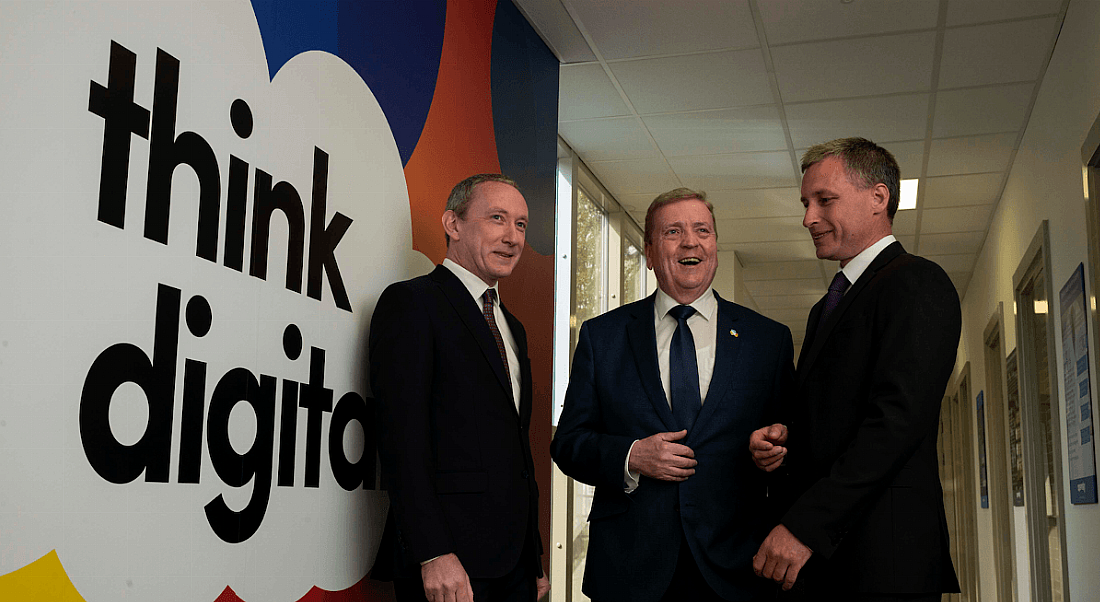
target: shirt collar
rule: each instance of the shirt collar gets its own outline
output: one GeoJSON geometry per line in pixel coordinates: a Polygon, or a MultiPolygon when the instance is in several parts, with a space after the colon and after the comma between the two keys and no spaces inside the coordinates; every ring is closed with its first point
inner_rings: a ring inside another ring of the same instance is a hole
{"type": "Polygon", "coordinates": [[[864,250],[855,257],[850,260],[847,265],[841,268],[850,284],[854,284],[873,261],[885,248],[894,242],[896,242],[896,238],[890,233],[864,250]]]}
{"type": "MultiPolygon", "coordinates": [[[[709,321],[714,318],[717,308],[717,301],[712,288],[710,287],[698,298],[689,304],[699,314],[709,321]]],[[[670,309],[680,304],[666,293],[658,287],[656,294],[655,303],[655,309],[658,319],[663,319],[670,309]]]]}
{"type": "MultiPolygon", "coordinates": [[[[448,258],[444,258],[442,265],[450,270],[462,283],[476,301],[480,304],[485,291],[489,288],[496,290],[496,285],[489,287],[485,282],[465,268],[448,258]]],[[[497,299],[500,300],[499,290],[497,290],[497,299]]]]}

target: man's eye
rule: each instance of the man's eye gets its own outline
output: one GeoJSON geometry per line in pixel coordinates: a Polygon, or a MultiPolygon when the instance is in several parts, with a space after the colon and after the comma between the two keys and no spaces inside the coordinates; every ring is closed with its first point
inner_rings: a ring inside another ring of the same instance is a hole
{"type": "Polygon", "coordinates": [[[526,222],[517,222],[516,227],[521,230],[525,230],[527,226],[526,222]]]}

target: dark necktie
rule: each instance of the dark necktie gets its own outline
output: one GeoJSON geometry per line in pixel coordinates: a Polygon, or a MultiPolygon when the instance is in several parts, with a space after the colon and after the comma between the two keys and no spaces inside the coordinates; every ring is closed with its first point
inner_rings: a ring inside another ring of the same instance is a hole
{"type": "Polygon", "coordinates": [[[510,374],[507,356],[503,339],[495,320],[494,307],[496,300],[496,291],[492,288],[488,288],[482,297],[483,303],[483,315],[487,321],[496,343],[504,368],[507,379],[510,383],[510,374]]]}
{"type": "Polygon", "coordinates": [[[842,271],[838,271],[831,283],[825,298],[824,305],[817,326],[817,331],[820,332],[829,316],[837,306],[850,285],[850,283],[842,271]]]}
{"type": "Polygon", "coordinates": [[[695,313],[695,309],[685,305],[678,305],[667,312],[679,323],[671,341],[669,359],[670,381],[670,394],[673,414],[681,428],[690,430],[701,407],[700,385],[697,363],[696,352],[693,335],[687,322],[688,318],[695,313]]]}

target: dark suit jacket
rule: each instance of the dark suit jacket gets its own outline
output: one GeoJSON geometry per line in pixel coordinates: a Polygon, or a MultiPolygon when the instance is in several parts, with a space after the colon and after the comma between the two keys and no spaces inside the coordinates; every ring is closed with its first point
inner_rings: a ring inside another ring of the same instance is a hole
{"type": "Polygon", "coordinates": [[[380,406],[380,456],[390,498],[390,514],[373,574],[384,579],[391,570],[399,577],[419,576],[419,562],[454,551],[472,579],[500,577],[517,565],[527,536],[541,554],[537,520],[537,490],[528,433],[532,402],[531,374],[525,332],[520,322],[503,309],[518,348],[522,388],[518,415],[499,350],[479,307],[461,281],[448,269],[439,265],[431,274],[389,286],[380,297],[372,318],[369,339],[371,389],[380,406]]]}
{"type": "Polygon", "coordinates": [[[793,381],[791,334],[786,327],[733,303],[718,299],[716,355],[711,384],[701,410],[684,443],[694,451],[698,464],[695,474],[681,484],[644,478],[631,494],[624,493],[624,468],[631,443],[656,433],[681,431],[663,392],[658,365],[654,321],[654,295],[585,322],[580,332],[564,406],[550,452],[565,474],[595,487],[583,591],[595,600],[627,600],[643,602],[659,599],[671,581],[684,535],[705,579],[714,590],[731,600],[747,599],[769,584],[752,573],[751,558],[774,522],[767,519],[765,474],[754,467],[747,447],[750,432],[773,421],[777,407],[793,381]]]}
{"type": "Polygon", "coordinates": [[[946,273],[937,264],[907,253],[897,241],[885,248],[847,292],[816,337],[814,331],[823,303],[812,308],[797,371],[796,404],[788,418],[789,431],[787,465],[791,480],[790,505],[781,522],[815,553],[803,572],[808,591],[852,591],[884,593],[959,592],[950,557],[936,446],[940,405],[954,365],[961,327],[960,299],[946,273]]]}

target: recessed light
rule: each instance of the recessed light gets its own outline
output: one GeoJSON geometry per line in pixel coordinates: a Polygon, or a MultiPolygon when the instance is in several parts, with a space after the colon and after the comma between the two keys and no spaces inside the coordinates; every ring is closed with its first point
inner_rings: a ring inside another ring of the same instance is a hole
{"type": "Polygon", "coordinates": [[[918,187],[918,179],[905,179],[900,182],[901,189],[900,194],[899,210],[910,210],[916,208],[916,203],[918,187]]]}

